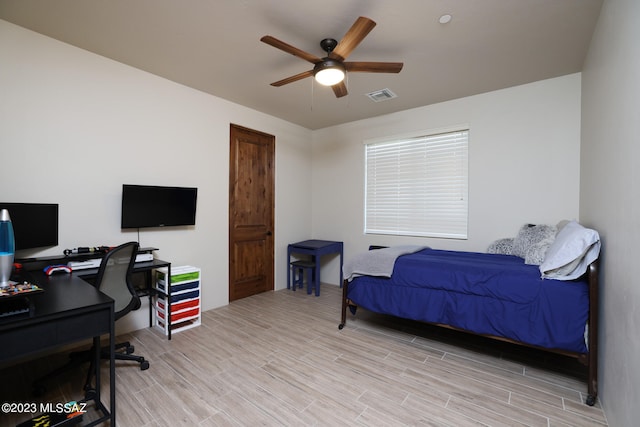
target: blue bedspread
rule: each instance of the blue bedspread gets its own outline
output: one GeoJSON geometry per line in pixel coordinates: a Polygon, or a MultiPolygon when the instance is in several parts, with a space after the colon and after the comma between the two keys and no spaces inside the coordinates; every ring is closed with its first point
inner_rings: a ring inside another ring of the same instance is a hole
{"type": "Polygon", "coordinates": [[[535,346],[581,353],[589,352],[585,341],[585,330],[589,306],[588,285],[586,281],[560,281],[541,278],[538,266],[525,264],[522,258],[506,255],[426,249],[416,253],[400,256],[396,261],[391,278],[364,276],[354,278],[349,284],[347,297],[357,305],[372,311],[410,319],[449,325],[476,333],[505,337],[535,346]]]}

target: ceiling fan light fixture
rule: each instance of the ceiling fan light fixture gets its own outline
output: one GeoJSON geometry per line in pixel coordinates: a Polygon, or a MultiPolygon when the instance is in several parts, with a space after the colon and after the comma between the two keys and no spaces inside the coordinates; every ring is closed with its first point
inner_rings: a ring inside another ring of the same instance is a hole
{"type": "Polygon", "coordinates": [[[326,59],[316,64],[313,71],[316,81],[325,86],[332,86],[343,81],[345,77],[345,69],[343,64],[338,61],[330,59],[326,59]]]}

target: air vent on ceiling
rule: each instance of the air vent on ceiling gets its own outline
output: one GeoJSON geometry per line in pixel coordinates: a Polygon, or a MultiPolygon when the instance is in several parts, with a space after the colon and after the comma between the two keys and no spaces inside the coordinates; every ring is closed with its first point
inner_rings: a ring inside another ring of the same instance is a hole
{"type": "Polygon", "coordinates": [[[379,102],[397,97],[397,95],[387,88],[376,91],[367,94],[368,97],[375,102],[379,102]]]}

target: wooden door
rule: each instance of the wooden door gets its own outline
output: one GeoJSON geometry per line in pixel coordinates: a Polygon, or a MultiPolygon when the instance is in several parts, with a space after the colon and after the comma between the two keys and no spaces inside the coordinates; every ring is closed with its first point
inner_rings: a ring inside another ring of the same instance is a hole
{"type": "Polygon", "coordinates": [[[230,132],[230,186],[229,209],[229,297],[231,301],[274,289],[274,195],[275,191],[274,174],[275,136],[255,131],[232,124],[230,132]]]}

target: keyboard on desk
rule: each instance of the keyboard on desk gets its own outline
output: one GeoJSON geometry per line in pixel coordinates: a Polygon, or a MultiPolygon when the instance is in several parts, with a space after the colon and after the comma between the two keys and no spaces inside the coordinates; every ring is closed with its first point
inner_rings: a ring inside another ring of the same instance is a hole
{"type": "MultiPolygon", "coordinates": [[[[79,270],[97,268],[99,267],[101,262],[101,258],[95,258],[97,259],[92,259],[80,261],[69,261],[66,265],[73,270],[79,270]]],[[[146,253],[144,254],[137,254],[135,262],[145,262],[153,260],[153,254],[146,253]]]]}
{"type": "Polygon", "coordinates": [[[19,314],[28,313],[30,312],[30,307],[28,299],[24,298],[14,298],[6,301],[0,300],[0,318],[7,317],[19,314]]]}

